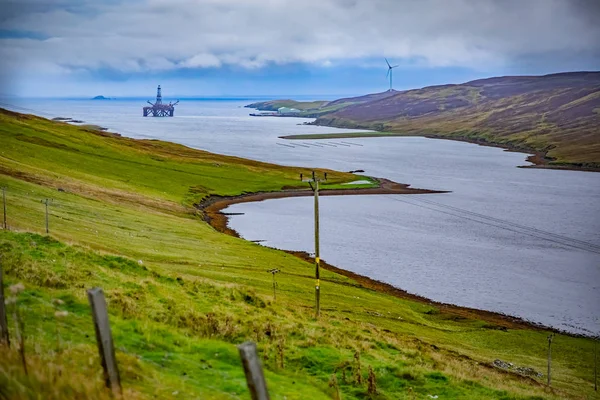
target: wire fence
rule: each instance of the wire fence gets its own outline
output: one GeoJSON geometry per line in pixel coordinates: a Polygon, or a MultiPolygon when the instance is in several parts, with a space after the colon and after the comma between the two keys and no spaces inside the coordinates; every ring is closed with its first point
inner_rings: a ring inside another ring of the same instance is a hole
{"type": "Polygon", "coordinates": [[[562,246],[576,249],[598,254],[600,254],[600,245],[547,231],[532,227],[478,213],[472,211],[451,206],[423,198],[415,199],[403,199],[392,196],[385,196],[390,199],[407,204],[463,219],[469,220],[477,223],[502,229],[558,244],[562,246]]]}
{"type": "MultiPolygon", "coordinates": [[[[93,301],[90,296],[90,303],[94,323],[86,318],[75,313],[69,313],[69,318],[77,319],[77,324],[63,324],[63,329],[68,329],[68,333],[78,335],[82,341],[90,343],[90,338],[96,337],[101,362],[99,366],[103,369],[106,384],[115,394],[122,395],[122,390],[114,350],[111,331],[108,322],[109,317],[104,298],[104,294],[101,289],[89,289],[101,292],[100,298],[93,301]],[[99,311],[94,308],[94,301],[104,303],[104,307],[99,311]],[[79,327],[87,322],[90,330],[84,330],[79,327]],[[98,321],[104,321],[104,325],[98,327],[98,321]],[[106,348],[106,343],[110,343],[111,349],[106,348]],[[92,326],[96,326],[95,335],[92,326]]],[[[95,205],[95,200],[91,199],[86,203],[55,202],[42,195],[47,194],[47,190],[30,190],[19,188],[11,188],[1,187],[2,203],[2,227],[6,230],[10,229],[7,206],[10,200],[15,205],[25,199],[39,198],[41,215],[46,214],[46,222],[50,216],[54,218],[64,218],[64,214],[85,216],[87,220],[100,219],[106,209],[106,205],[95,205]]],[[[12,346],[23,354],[23,365],[27,366],[22,346],[23,332],[17,328],[22,325],[17,309],[18,305],[16,292],[11,294],[5,303],[4,298],[4,285],[2,279],[2,255],[0,253],[0,345],[12,346]],[[7,304],[16,308],[13,316],[15,328],[10,328],[8,323],[7,304]],[[13,340],[9,337],[11,330],[13,334],[13,340]]],[[[255,343],[247,342],[238,346],[242,365],[244,369],[252,399],[262,400],[269,398],[262,369],[257,352],[255,343]]],[[[142,356],[138,350],[147,348],[152,345],[150,341],[128,336],[126,344],[114,343],[120,352],[134,355],[142,361],[147,362],[159,368],[164,367],[160,363],[142,356]]],[[[32,302],[40,305],[47,309],[49,313],[59,313],[57,305],[38,296],[30,295],[26,292],[21,295],[20,302],[32,302]]],[[[185,355],[178,353],[170,357],[164,356],[170,362],[184,362],[199,369],[205,367],[202,362],[185,355]]],[[[44,218],[37,218],[41,224],[44,218]]]]}
{"type": "MultiPolygon", "coordinates": [[[[39,223],[43,223],[43,215],[46,211],[46,217],[68,219],[69,216],[80,216],[90,220],[104,221],[107,205],[97,200],[85,198],[76,203],[66,200],[49,202],[45,212],[48,189],[37,190],[18,187],[2,187],[2,220],[4,229],[10,229],[7,206],[10,201],[21,201],[26,200],[39,203],[40,214],[39,223]]],[[[438,212],[530,236],[555,243],[563,246],[600,254],[600,246],[581,240],[481,214],[451,206],[427,199],[402,199],[397,196],[386,196],[395,201],[399,201],[413,206],[426,208],[438,212]]],[[[264,376],[256,354],[256,344],[243,344],[239,351],[245,371],[248,387],[254,400],[269,398],[264,384],[264,376]]],[[[143,361],[162,368],[162,364],[141,355],[139,350],[146,348],[152,344],[147,340],[128,336],[127,345],[115,343],[118,350],[126,354],[132,354],[143,361]]],[[[205,367],[205,364],[191,357],[179,353],[173,355],[169,361],[181,361],[200,369],[205,367]]],[[[91,321],[89,321],[90,330],[85,331],[72,323],[68,329],[84,338],[94,338],[91,321]]],[[[8,334],[9,330],[7,323],[2,321],[2,314],[7,315],[3,301],[0,305],[0,331],[6,331],[6,336],[0,339],[9,342],[8,334]]],[[[26,296],[27,300],[38,302],[50,310],[56,310],[56,305],[36,296],[26,296]]],[[[550,386],[552,341],[549,337],[548,350],[548,384],[550,386]]],[[[502,369],[513,369],[512,364],[497,360],[493,364],[502,369]]],[[[96,333],[101,359],[106,351],[102,348],[103,341],[101,334],[96,333]]],[[[86,318],[76,314],[68,314],[77,319],[80,325],[84,324],[86,318]]],[[[104,359],[101,364],[106,376],[115,374],[107,372],[107,364],[104,359]]],[[[593,332],[583,329],[579,329],[583,335],[594,336],[593,332]]],[[[114,381],[107,380],[107,386],[116,391],[114,381]]],[[[596,360],[595,356],[594,361],[594,383],[596,391],[596,360]]],[[[108,312],[96,317],[108,321],[108,312]]],[[[104,330],[102,334],[110,336],[112,341],[112,332],[104,330]]],[[[67,196],[70,194],[60,190],[58,196],[67,196]]],[[[2,273],[2,266],[0,261],[0,278],[2,273]]],[[[0,291],[4,290],[0,279],[0,291]]],[[[117,391],[121,392],[120,380],[117,391]]],[[[540,378],[541,374],[537,373],[536,378],[540,378]]],[[[118,226],[117,220],[114,227],[118,226]]],[[[82,229],[93,229],[89,227],[82,229]]]]}
{"type": "MultiPolygon", "coordinates": [[[[128,336],[126,346],[113,339],[104,293],[101,288],[94,288],[87,291],[91,310],[92,318],[88,320],[89,330],[84,330],[74,324],[68,324],[57,321],[57,347],[61,345],[58,325],[63,333],[78,334],[82,342],[94,343],[90,338],[95,338],[100,361],[98,368],[102,369],[106,387],[116,395],[122,398],[123,390],[115,350],[127,354],[133,355],[141,361],[151,364],[157,368],[164,368],[164,364],[142,356],[140,350],[145,349],[152,345],[149,341],[128,336]]],[[[55,317],[64,317],[75,318],[79,324],[83,324],[88,318],[76,314],[60,311],[62,307],[60,302],[50,302],[40,297],[20,292],[24,289],[14,285],[10,287],[11,296],[0,303],[0,351],[2,346],[13,347],[20,353],[25,374],[28,374],[24,340],[23,323],[21,314],[24,306],[20,302],[32,302],[37,303],[47,308],[49,313],[54,313],[55,317]],[[7,312],[12,306],[15,329],[9,329],[9,321],[7,312]]],[[[238,346],[238,351],[245,374],[249,392],[253,400],[268,400],[269,396],[263,371],[258,354],[256,344],[252,342],[245,342],[238,346]]],[[[165,353],[164,359],[166,363],[178,362],[182,361],[199,369],[204,369],[207,364],[180,353],[173,354],[165,353]]],[[[2,265],[0,256],[0,299],[4,299],[4,290],[2,265]]]]}

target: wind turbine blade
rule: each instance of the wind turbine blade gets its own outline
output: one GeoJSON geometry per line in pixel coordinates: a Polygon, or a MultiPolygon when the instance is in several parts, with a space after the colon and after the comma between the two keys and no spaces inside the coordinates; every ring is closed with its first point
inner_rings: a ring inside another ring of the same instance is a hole
{"type": "Polygon", "coordinates": [[[396,66],[392,66],[391,68],[395,68],[400,66],[398,65],[394,65],[396,66]]]}
{"type": "Polygon", "coordinates": [[[391,68],[391,66],[388,61],[386,57],[385,60],[389,68],[391,68]]]}
{"type": "Polygon", "coordinates": [[[386,78],[389,76],[391,69],[388,68],[386,75],[386,78]]]}

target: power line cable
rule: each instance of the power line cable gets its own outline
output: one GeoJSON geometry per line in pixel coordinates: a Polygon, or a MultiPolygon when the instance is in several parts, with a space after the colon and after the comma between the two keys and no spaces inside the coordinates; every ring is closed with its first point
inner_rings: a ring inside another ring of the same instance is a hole
{"type": "Polygon", "coordinates": [[[594,253],[600,254],[600,251],[590,246],[582,246],[575,243],[570,243],[538,235],[534,233],[521,230],[517,227],[510,227],[511,223],[507,221],[503,223],[508,226],[497,223],[487,222],[477,219],[443,210],[421,204],[413,203],[409,201],[396,198],[395,197],[387,196],[390,199],[434,211],[455,217],[464,219],[479,223],[481,224],[503,229],[513,232],[552,242],[560,245],[594,253]]]}
{"type": "Polygon", "coordinates": [[[427,199],[417,199],[420,201],[436,206],[441,207],[474,216],[480,218],[508,225],[537,233],[554,237],[562,240],[574,242],[584,246],[588,246],[600,250],[600,245],[588,242],[543,230],[500,219],[471,211],[443,204],[427,199]]]}

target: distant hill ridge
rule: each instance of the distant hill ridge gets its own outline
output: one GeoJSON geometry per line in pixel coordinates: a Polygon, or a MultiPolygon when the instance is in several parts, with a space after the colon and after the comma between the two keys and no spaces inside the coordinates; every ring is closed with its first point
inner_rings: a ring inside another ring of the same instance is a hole
{"type": "Polygon", "coordinates": [[[343,127],[368,128],[378,130],[432,134],[444,137],[487,141],[493,144],[507,145],[542,152],[556,164],[569,164],[593,167],[600,167],[600,72],[578,72],[536,76],[501,77],[475,80],[464,84],[435,86],[374,96],[374,100],[352,104],[317,119],[316,124],[343,127]]]}
{"type": "Polygon", "coordinates": [[[402,91],[390,91],[328,102],[316,109],[306,109],[302,114],[317,117],[315,124],[320,125],[394,132],[410,135],[419,135],[472,141],[537,152],[546,158],[550,165],[592,168],[600,168],[600,72],[585,71],[552,74],[541,76],[508,76],[474,80],[461,84],[440,85],[402,91]]]}

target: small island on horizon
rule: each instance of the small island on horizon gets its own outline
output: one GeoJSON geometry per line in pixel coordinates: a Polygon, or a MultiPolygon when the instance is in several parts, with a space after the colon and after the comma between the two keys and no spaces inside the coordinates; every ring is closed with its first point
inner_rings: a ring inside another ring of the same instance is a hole
{"type": "Polygon", "coordinates": [[[93,96],[92,100],[113,100],[110,98],[106,97],[102,95],[99,95],[94,97],[93,96]]]}

